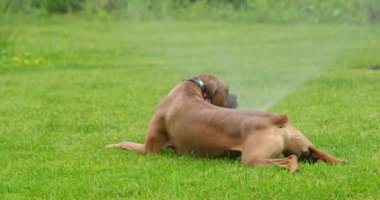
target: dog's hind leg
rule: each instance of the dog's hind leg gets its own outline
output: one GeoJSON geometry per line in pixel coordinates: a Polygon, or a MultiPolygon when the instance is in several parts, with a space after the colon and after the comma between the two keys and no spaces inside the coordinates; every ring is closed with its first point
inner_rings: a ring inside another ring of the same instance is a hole
{"type": "Polygon", "coordinates": [[[288,169],[292,173],[298,171],[298,165],[297,156],[291,155],[285,158],[281,159],[277,159],[280,155],[283,150],[284,146],[283,141],[281,137],[277,137],[269,133],[261,132],[263,133],[257,133],[248,137],[243,148],[241,160],[242,163],[255,167],[264,166],[276,165],[288,169]]]}
{"type": "Polygon", "coordinates": [[[310,155],[309,153],[311,161],[316,161],[320,160],[327,163],[336,164],[346,163],[348,161],[340,160],[329,154],[313,146],[309,146],[308,148],[310,155]]]}
{"type": "Polygon", "coordinates": [[[257,166],[274,165],[276,165],[287,169],[292,173],[299,171],[297,157],[296,155],[291,155],[287,157],[282,159],[268,159],[258,160],[256,167],[257,166]]]}
{"type": "Polygon", "coordinates": [[[252,159],[248,160],[243,160],[242,158],[242,162],[248,165],[255,167],[267,166],[276,165],[282,168],[286,168],[287,169],[292,173],[299,171],[297,156],[293,155],[291,155],[285,158],[281,159],[264,158],[256,157],[252,159]]]}

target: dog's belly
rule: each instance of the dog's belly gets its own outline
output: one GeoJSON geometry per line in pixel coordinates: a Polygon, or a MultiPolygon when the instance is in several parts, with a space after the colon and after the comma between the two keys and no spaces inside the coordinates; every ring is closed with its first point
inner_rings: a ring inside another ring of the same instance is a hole
{"type": "Polygon", "coordinates": [[[173,145],[177,153],[182,154],[192,154],[201,157],[223,157],[228,155],[229,153],[229,151],[228,150],[213,146],[201,146],[191,145],[185,144],[187,145],[179,144],[175,144],[173,145]]]}
{"type": "Polygon", "coordinates": [[[203,132],[199,133],[183,132],[176,132],[176,135],[171,135],[170,139],[170,143],[174,146],[175,150],[180,154],[193,154],[202,157],[222,157],[227,156],[230,154],[236,155],[236,151],[241,151],[241,149],[236,147],[239,143],[231,138],[227,138],[224,134],[220,133],[214,133],[212,134],[203,132]],[[235,150],[235,153],[231,152],[235,150]]]}

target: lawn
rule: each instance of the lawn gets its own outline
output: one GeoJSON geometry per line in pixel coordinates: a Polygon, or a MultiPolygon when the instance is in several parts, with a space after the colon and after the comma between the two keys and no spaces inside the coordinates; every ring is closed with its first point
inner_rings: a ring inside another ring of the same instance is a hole
{"type": "Polygon", "coordinates": [[[73,17],[28,18],[16,17],[1,19],[0,60],[0,196],[9,199],[174,199],[380,199],[380,70],[370,70],[370,66],[380,66],[380,27],[375,25],[281,25],[211,22],[183,22],[177,21],[141,22],[98,20],[73,17]],[[168,149],[154,155],[144,156],[125,151],[104,149],[104,145],[128,139],[143,142],[148,122],[158,102],[179,82],[185,78],[200,73],[215,74],[229,83],[232,92],[238,95],[240,102],[239,108],[266,110],[277,113],[287,113],[294,124],[299,128],[318,146],[336,156],[350,161],[347,165],[336,166],[320,163],[314,165],[300,164],[301,173],[294,175],[276,167],[264,168],[251,168],[240,164],[239,160],[215,159],[201,159],[191,156],[179,156],[168,149]]]}

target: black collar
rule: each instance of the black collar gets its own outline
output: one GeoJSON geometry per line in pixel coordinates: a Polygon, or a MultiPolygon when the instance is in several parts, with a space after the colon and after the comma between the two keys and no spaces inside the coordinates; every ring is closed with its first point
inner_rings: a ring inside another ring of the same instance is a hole
{"type": "Polygon", "coordinates": [[[196,77],[191,77],[193,78],[186,79],[193,82],[198,85],[202,92],[202,95],[204,99],[208,99],[208,95],[206,86],[205,84],[200,78],[196,77]]]}

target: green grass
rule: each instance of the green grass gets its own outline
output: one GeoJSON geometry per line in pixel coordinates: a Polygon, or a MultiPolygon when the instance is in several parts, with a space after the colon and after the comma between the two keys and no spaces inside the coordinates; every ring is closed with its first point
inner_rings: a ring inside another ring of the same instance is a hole
{"type": "Polygon", "coordinates": [[[380,26],[276,25],[211,22],[152,22],[94,21],[68,17],[53,17],[49,19],[19,19],[15,17],[1,25],[2,30],[13,30],[0,60],[0,196],[6,199],[50,198],[55,199],[103,199],[107,198],[160,199],[379,199],[380,133],[380,71],[367,70],[368,66],[380,65],[380,26]],[[190,156],[179,156],[168,150],[149,156],[138,155],[130,152],[104,149],[106,144],[127,139],[140,142],[144,141],[146,127],[157,103],[175,85],[185,77],[204,72],[215,74],[228,82],[232,91],[238,94],[242,108],[265,109],[278,113],[287,113],[295,125],[302,130],[318,146],[336,156],[348,160],[349,165],[335,166],[319,163],[315,165],[301,164],[302,173],[293,175],[279,168],[252,168],[242,165],[238,161],[219,159],[215,160],[201,159],[190,156]]]}

